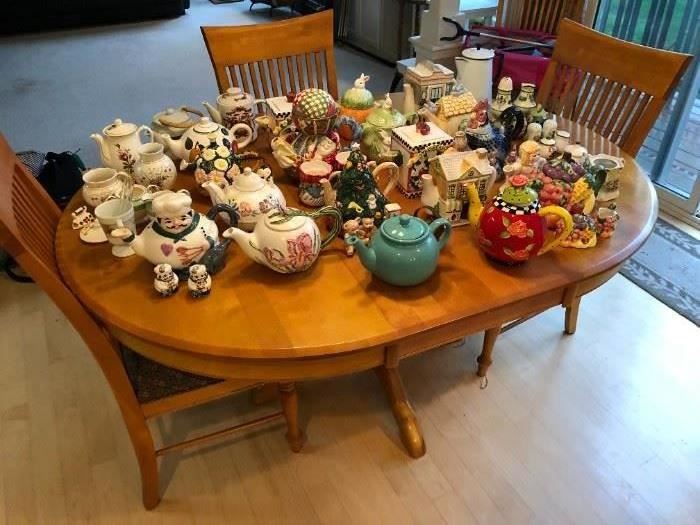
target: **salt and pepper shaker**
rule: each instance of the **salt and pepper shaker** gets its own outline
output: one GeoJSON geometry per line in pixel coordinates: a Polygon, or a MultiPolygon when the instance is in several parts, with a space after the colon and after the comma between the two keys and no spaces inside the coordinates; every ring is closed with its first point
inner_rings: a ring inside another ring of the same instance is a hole
{"type": "Polygon", "coordinates": [[[179,279],[173,270],[171,265],[166,263],[162,263],[154,266],[154,272],[156,276],[153,284],[155,289],[161,296],[166,297],[173,295],[177,290],[179,282],[179,279]]]}
{"type": "Polygon", "coordinates": [[[197,298],[203,297],[209,295],[211,288],[211,278],[207,271],[206,267],[202,264],[196,264],[189,267],[188,288],[192,297],[197,298]]]}

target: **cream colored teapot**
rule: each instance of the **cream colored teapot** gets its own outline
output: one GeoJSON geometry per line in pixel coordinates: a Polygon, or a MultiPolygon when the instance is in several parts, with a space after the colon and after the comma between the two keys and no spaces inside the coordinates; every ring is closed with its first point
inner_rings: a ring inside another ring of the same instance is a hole
{"type": "Polygon", "coordinates": [[[257,125],[255,119],[258,113],[257,108],[257,104],[264,104],[265,100],[257,100],[251,95],[245,92],[238,87],[231,87],[217,97],[216,103],[216,107],[205,101],[203,103],[213,121],[230,129],[237,124],[243,123],[249,126],[253,132],[253,140],[257,139],[257,125]]]}
{"type": "Polygon", "coordinates": [[[95,133],[90,136],[98,144],[102,165],[106,167],[132,174],[136,163],[139,157],[138,150],[142,145],[140,133],[145,130],[153,141],[153,131],[147,126],[124,122],[120,119],[115,119],[112,123],[102,129],[102,134],[95,133]]]}

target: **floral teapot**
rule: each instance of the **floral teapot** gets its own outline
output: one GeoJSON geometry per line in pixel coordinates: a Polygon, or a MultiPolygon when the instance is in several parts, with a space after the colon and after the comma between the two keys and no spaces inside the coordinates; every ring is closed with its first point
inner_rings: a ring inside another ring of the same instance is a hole
{"type": "Polygon", "coordinates": [[[138,150],[142,144],[140,136],[141,131],[146,131],[151,137],[151,141],[154,138],[152,130],[145,125],[141,126],[131,123],[126,123],[119,119],[115,119],[111,124],[102,129],[102,135],[95,133],[90,136],[98,144],[100,152],[100,156],[103,166],[132,174],[138,157],[138,150]]]}
{"type": "Polygon", "coordinates": [[[281,191],[275,184],[269,168],[262,169],[255,172],[247,166],[242,173],[234,166],[231,185],[225,180],[223,188],[213,181],[207,181],[202,186],[209,194],[213,204],[226,204],[232,206],[239,213],[238,227],[246,231],[252,231],[259,219],[272,209],[283,210],[286,206],[286,200],[281,191]]]}
{"type": "MultiPolygon", "coordinates": [[[[529,178],[525,175],[519,174],[512,176],[500,194],[484,207],[480,214],[477,227],[479,247],[491,258],[501,262],[512,264],[524,262],[534,256],[543,254],[555,247],[570,234],[573,228],[572,216],[562,207],[553,205],[541,207],[535,190],[529,186],[529,178]],[[546,215],[556,215],[563,221],[564,227],[552,240],[545,242],[545,234],[547,230],[546,215]]],[[[479,209],[471,210],[472,206],[480,206],[478,199],[470,199],[470,215],[478,213],[479,209]]],[[[474,185],[470,184],[467,190],[472,194],[476,192],[474,185]]]]}
{"type": "Polygon", "coordinates": [[[202,149],[214,144],[231,149],[233,139],[237,143],[238,149],[247,146],[252,140],[253,132],[250,126],[242,123],[234,125],[230,130],[223,126],[212,121],[204,116],[201,120],[184,132],[180,138],[176,140],[165,134],[159,135],[159,141],[169,148],[172,153],[181,160],[180,169],[184,170],[195,160],[202,149]],[[246,136],[239,141],[236,134],[240,130],[246,136]]]}
{"type": "Polygon", "coordinates": [[[139,235],[135,235],[127,228],[116,229],[110,234],[125,241],[136,253],[155,265],[163,263],[170,264],[174,270],[183,270],[196,263],[204,264],[210,273],[216,273],[223,265],[226,248],[231,241],[219,242],[219,230],[213,218],[220,212],[228,212],[232,224],[236,224],[238,216],[232,207],[222,204],[217,204],[205,215],[197,212],[191,208],[192,200],[186,190],[175,192],[165,190],[156,194],[151,203],[151,210],[155,217],[139,235]]]}
{"type": "Polygon", "coordinates": [[[247,233],[233,226],[222,233],[226,239],[233,239],[246,254],[255,261],[280,273],[294,273],[306,270],[315,262],[320,252],[324,248],[337,236],[341,229],[342,219],[339,211],[334,207],[327,206],[317,211],[308,213],[300,210],[288,209],[283,212],[271,210],[257,223],[252,233],[247,233]],[[323,240],[314,219],[329,217],[331,224],[327,235],[323,240]]]}
{"type": "Polygon", "coordinates": [[[391,162],[385,162],[376,166],[374,161],[367,162],[359,149],[359,145],[354,143],[342,172],[334,172],[329,179],[321,180],[326,205],[336,207],[340,210],[344,222],[360,217],[373,218],[377,227],[384,218],[384,210],[389,201],[386,196],[396,185],[399,175],[399,169],[397,165],[391,162]],[[387,169],[391,172],[390,179],[382,192],[378,187],[379,175],[387,169]]]}
{"type": "Polygon", "coordinates": [[[217,97],[216,103],[216,107],[206,102],[203,103],[213,121],[226,127],[232,129],[236,124],[241,123],[247,124],[253,130],[253,142],[257,137],[257,126],[255,119],[257,112],[257,104],[264,103],[264,100],[257,100],[251,95],[243,91],[238,87],[231,87],[217,97]]]}

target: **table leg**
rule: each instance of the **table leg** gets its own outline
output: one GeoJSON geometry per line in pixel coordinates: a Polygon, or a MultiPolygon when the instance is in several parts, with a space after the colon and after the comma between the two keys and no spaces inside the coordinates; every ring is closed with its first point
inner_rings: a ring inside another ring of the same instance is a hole
{"type": "Polygon", "coordinates": [[[414,411],[407,397],[397,368],[388,368],[385,366],[381,366],[374,369],[382,383],[389,400],[393,414],[398,425],[401,439],[409,455],[413,458],[418,458],[424,455],[426,450],[422,434],[414,411]]]}
{"type": "Polygon", "coordinates": [[[250,391],[250,400],[253,405],[258,406],[271,402],[271,401],[279,399],[279,387],[273,383],[267,383],[256,387],[250,391]]]}
{"type": "Polygon", "coordinates": [[[570,304],[566,306],[565,317],[565,334],[571,335],[575,333],[577,328],[577,323],[580,303],[582,298],[580,296],[573,299],[570,304]]]}
{"type": "Polygon", "coordinates": [[[298,413],[298,395],[294,383],[279,383],[279,390],[284,416],[288,427],[286,438],[292,451],[296,453],[300,451],[305,441],[305,437],[303,431],[299,428],[298,413]]]}
{"type": "Polygon", "coordinates": [[[477,375],[480,377],[486,377],[487,372],[489,367],[492,363],[492,354],[496,340],[501,330],[501,326],[487,329],[484,334],[484,339],[481,353],[477,358],[478,368],[477,375]]]}

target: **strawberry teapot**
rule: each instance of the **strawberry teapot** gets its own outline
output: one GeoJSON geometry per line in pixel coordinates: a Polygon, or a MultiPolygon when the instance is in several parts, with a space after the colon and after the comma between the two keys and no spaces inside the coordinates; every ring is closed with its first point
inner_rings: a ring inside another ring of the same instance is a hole
{"type": "MultiPolygon", "coordinates": [[[[491,258],[497,261],[509,264],[522,263],[537,255],[543,254],[555,247],[573,230],[573,220],[568,211],[561,207],[552,205],[541,207],[535,190],[528,186],[529,180],[527,176],[518,174],[511,177],[501,193],[485,205],[480,213],[477,228],[478,243],[481,249],[491,258]],[[547,231],[546,215],[557,215],[562,221],[565,227],[552,239],[545,243],[545,235],[547,231]]],[[[470,206],[480,206],[478,199],[470,199],[470,206]]],[[[468,193],[475,193],[476,189],[472,183],[468,188],[468,193]]],[[[473,212],[479,213],[478,209],[473,212]]]]}

